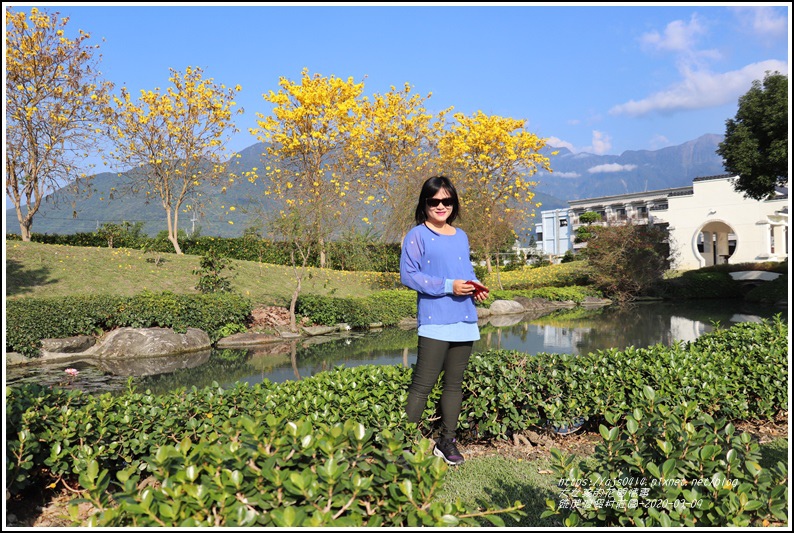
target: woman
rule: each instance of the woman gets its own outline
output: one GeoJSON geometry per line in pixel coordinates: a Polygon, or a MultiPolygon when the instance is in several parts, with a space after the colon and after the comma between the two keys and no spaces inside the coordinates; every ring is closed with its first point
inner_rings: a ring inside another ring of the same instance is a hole
{"type": "Polygon", "coordinates": [[[406,410],[409,421],[418,424],[426,405],[428,396],[443,369],[443,387],[441,399],[442,429],[433,452],[451,465],[461,464],[464,460],[456,445],[456,430],[462,404],[462,380],[475,340],[480,339],[475,302],[487,299],[487,291],[475,293],[475,286],[467,282],[476,279],[471,262],[468,237],[461,229],[452,225],[459,215],[459,201],[455,187],[446,176],[438,176],[427,179],[422,187],[415,213],[416,226],[409,231],[403,241],[400,265],[401,283],[417,292],[418,354],[408,395],[406,410]]]}

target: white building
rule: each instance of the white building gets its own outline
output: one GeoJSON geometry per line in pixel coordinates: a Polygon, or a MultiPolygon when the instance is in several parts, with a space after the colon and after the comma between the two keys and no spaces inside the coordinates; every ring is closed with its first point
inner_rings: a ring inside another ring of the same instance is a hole
{"type": "Polygon", "coordinates": [[[663,225],[669,229],[671,250],[675,261],[675,268],[689,270],[721,263],[738,263],[785,260],[788,256],[788,198],[787,189],[764,201],[746,198],[732,187],[735,177],[727,175],[694,178],[692,186],[572,201],[565,217],[562,209],[541,212],[541,222],[536,225],[538,245],[543,247],[543,254],[558,259],[569,249],[576,250],[586,245],[573,242],[576,228],[580,227],[579,216],[585,212],[592,211],[600,213],[604,224],[628,223],[663,225]],[[559,223],[564,217],[567,222],[559,223]]]}

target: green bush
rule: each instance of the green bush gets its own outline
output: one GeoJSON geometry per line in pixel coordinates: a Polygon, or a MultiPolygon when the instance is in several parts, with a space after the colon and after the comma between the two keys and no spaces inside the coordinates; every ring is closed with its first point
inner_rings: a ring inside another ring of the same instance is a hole
{"type": "Polygon", "coordinates": [[[747,301],[767,303],[776,303],[782,301],[788,301],[789,295],[788,276],[784,274],[774,280],[761,282],[761,283],[747,292],[744,297],[747,301]]]}
{"type": "Polygon", "coordinates": [[[222,330],[228,329],[229,324],[245,324],[251,314],[252,304],[248,298],[232,293],[188,295],[177,294],[166,291],[158,293],[144,291],[127,299],[125,304],[113,318],[110,325],[114,327],[162,327],[171,328],[177,332],[184,333],[188,327],[197,328],[205,331],[213,342],[222,337],[222,330]]]}
{"type": "Polygon", "coordinates": [[[416,292],[402,289],[394,289],[381,291],[365,298],[342,298],[313,295],[300,295],[296,304],[296,314],[310,319],[313,323],[330,326],[340,323],[346,323],[355,328],[367,327],[371,324],[377,322],[387,326],[396,324],[403,318],[416,315],[416,292]]]}
{"type": "Polygon", "coordinates": [[[252,311],[252,303],[242,296],[226,293],[221,294],[179,295],[169,292],[156,293],[145,291],[132,297],[101,295],[58,297],[19,298],[7,301],[6,314],[7,329],[6,350],[18,352],[27,357],[39,357],[42,339],[67,337],[77,335],[95,335],[116,327],[167,327],[183,333],[189,326],[206,331],[213,342],[223,336],[221,330],[232,324],[245,325],[252,311]]]}
{"type": "Polygon", "coordinates": [[[553,449],[553,468],[560,477],[560,494],[558,500],[547,500],[548,509],[541,517],[561,515],[566,526],[629,527],[741,527],[769,525],[773,521],[787,522],[788,507],[787,466],[781,462],[771,469],[761,468],[758,443],[747,433],[738,434],[733,423],[702,412],[696,402],[681,402],[658,397],[650,386],[644,386],[642,400],[625,416],[607,416],[609,426],[601,424],[598,430],[603,440],[595,449],[594,468],[574,465],[574,457],[553,449]]]}
{"type": "Polygon", "coordinates": [[[602,297],[601,292],[591,287],[577,286],[570,286],[568,287],[541,287],[533,289],[513,290],[502,290],[494,289],[490,296],[494,299],[513,299],[518,296],[529,298],[539,298],[557,302],[572,301],[576,303],[581,303],[588,297],[602,297]]]}
{"type": "Polygon", "coordinates": [[[27,357],[39,357],[42,339],[67,337],[77,335],[92,335],[109,328],[112,318],[126,298],[110,295],[90,295],[86,296],[23,298],[6,300],[6,351],[15,351],[27,357]]]}
{"type": "Polygon", "coordinates": [[[200,279],[195,287],[202,294],[232,292],[231,278],[222,274],[224,270],[234,270],[234,266],[229,259],[218,254],[215,249],[211,249],[202,255],[198,269],[193,270],[193,274],[198,275],[200,279]]]}
{"type": "Polygon", "coordinates": [[[304,527],[402,527],[476,525],[475,516],[489,517],[495,525],[504,525],[497,509],[484,513],[456,504],[433,501],[448,467],[431,453],[432,445],[426,438],[419,443],[415,453],[402,452],[407,443],[400,434],[384,431],[377,434],[354,421],[333,425],[314,425],[306,420],[288,421],[271,416],[259,419],[242,416],[225,425],[220,432],[194,442],[187,438],[174,445],[162,445],[147,460],[148,479],[154,481],[154,487],[140,488],[141,475],[134,466],[122,470],[118,476],[121,488],[110,497],[108,474],[93,460],[80,476],[80,484],[89,491],[87,498],[99,511],[88,520],[87,525],[118,527],[304,527]]]}
{"type": "Polygon", "coordinates": [[[676,299],[709,298],[742,298],[741,284],[733,279],[727,271],[708,270],[700,269],[686,272],[679,277],[661,281],[656,290],[660,290],[665,297],[676,299]]]}

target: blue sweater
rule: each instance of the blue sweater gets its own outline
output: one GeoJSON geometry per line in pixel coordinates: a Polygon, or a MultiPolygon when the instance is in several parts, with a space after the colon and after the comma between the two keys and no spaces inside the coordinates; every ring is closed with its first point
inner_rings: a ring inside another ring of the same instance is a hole
{"type": "Polygon", "coordinates": [[[403,241],[400,264],[401,283],[417,292],[417,321],[420,328],[424,325],[441,325],[463,323],[477,323],[477,312],[472,296],[456,296],[452,294],[452,280],[458,279],[467,280],[476,279],[470,259],[470,253],[468,237],[463,230],[457,227],[454,235],[445,235],[434,232],[422,223],[409,231],[403,241]]]}

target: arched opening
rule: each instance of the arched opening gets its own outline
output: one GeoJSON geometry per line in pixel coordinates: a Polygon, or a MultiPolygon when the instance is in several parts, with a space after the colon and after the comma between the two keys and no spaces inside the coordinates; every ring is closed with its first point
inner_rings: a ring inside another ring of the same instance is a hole
{"type": "Polygon", "coordinates": [[[695,237],[697,250],[700,256],[699,260],[703,266],[709,266],[729,263],[730,258],[734,253],[738,244],[736,235],[732,227],[727,223],[720,221],[710,221],[703,225],[697,233],[695,237]]]}

